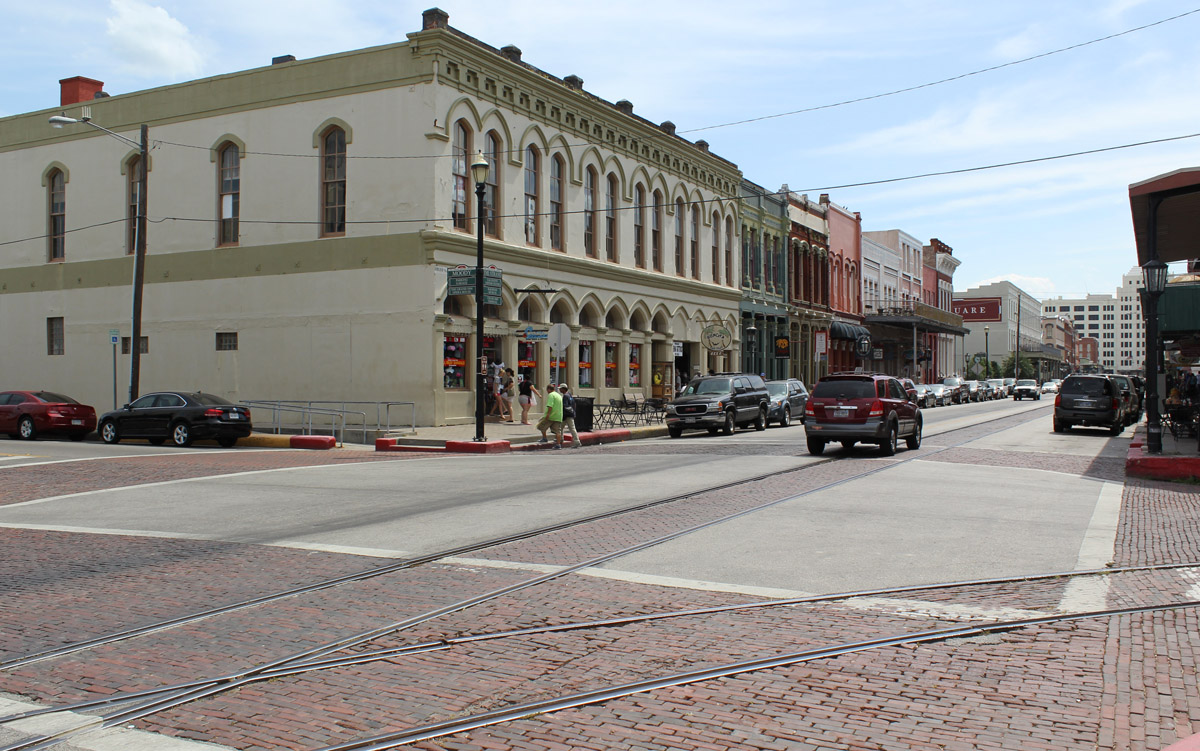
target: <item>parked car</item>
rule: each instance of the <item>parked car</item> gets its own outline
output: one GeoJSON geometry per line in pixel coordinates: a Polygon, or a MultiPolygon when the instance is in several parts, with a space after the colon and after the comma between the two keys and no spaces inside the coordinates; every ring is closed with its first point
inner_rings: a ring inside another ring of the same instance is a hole
{"type": "Polygon", "coordinates": [[[969,400],[969,388],[961,378],[951,376],[943,379],[943,384],[949,391],[952,404],[960,404],[969,400]]]}
{"type": "Polygon", "coordinates": [[[932,408],[938,406],[938,400],[932,386],[928,384],[916,384],[917,396],[917,403],[922,408],[932,408]]]}
{"type": "Polygon", "coordinates": [[[48,391],[0,391],[0,433],[8,433],[10,437],[33,440],[40,434],[66,434],[71,440],[80,441],[96,428],[96,414],[93,407],[81,404],[71,397],[48,391]]]}
{"type": "Polygon", "coordinates": [[[1004,379],[1000,378],[996,378],[992,379],[988,379],[987,382],[991,387],[994,400],[1006,398],[1008,392],[1004,385],[1004,379]]]}
{"type": "Polygon", "coordinates": [[[899,378],[900,381],[907,394],[908,394],[915,399],[917,396],[917,390],[915,382],[908,378],[899,378]]]}
{"type": "Polygon", "coordinates": [[[1014,378],[1004,378],[1003,381],[1005,392],[1006,397],[1012,395],[1012,391],[1015,385],[1016,379],[1014,378]]]}
{"type": "Polygon", "coordinates": [[[1053,380],[1049,380],[1042,384],[1041,391],[1042,394],[1051,393],[1057,394],[1059,390],[1059,386],[1057,382],[1053,380]]]}
{"type": "Polygon", "coordinates": [[[946,406],[952,403],[952,399],[949,389],[943,384],[929,384],[929,388],[934,396],[934,406],[946,406]]]}
{"type": "Polygon", "coordinates": [[[670,437],[678,438],[685,429],[707,429],[711,435],[721,431],[730,436],[738,426],[753,425],[756,430],[765,430],[768,411],[769,395],[763,379],[759,375],[740,373],[723,373],[693,379],[665,408],[665,419],[670,437]]]}
{"type": "Polygon", "coordinates": [[[1125,412],[1125,425],[1135,424],[1139,419],[1141,414],[1141,397],[1132,381],[1128,376],[1109,374],[1109,378],[1117,383],[1122,399],[1125,412]]]}
{"type": "Polygon", "coordinates": [[[774,422],[781,427],[786,427],[791,424],[793,417],[798,417],[803,424],[804,411],[809,395],[802,381],[795,379],[770,380],[765,383],[769,396],[767,424],[774,422]]]}
{"type": "Polygon", "coordinates": [[[981,390],[979,381],[970,380],[963,382],[966,384],[968,391],[967,401],[974,402],[978,402],[983,400],[984,392],[981,390]]]}
{"type": "Polygon", "coordinates": [[[980,401],[990,401],[996,399],[996,393],[993,386],[986,380],[980,380],[978,382],[981,395],[980,401]]]}
{"type": "Polygon", "coordinates": [[[249,436],[252,430],[250,408],[234,404],[218,396],[201,392],[157,392],[144,395],[120,409],[105,413],[99,419],[99,433],[104,442],[114,444],[125,438],[144,438],[159,446],[169,439],[177,446],[187,447],[196,439],[215,439],[222,447],[232,447],[239,438],[249,436]]]}
{"type": "Polygon", "coordinates": [[[1125,419],[1118,385],[1107,377],[1100,375],[1073,375],[1064,380],[1056,397],[1053,424],[1054,432],[1061,433],[1076,425],[1108,428],[1113,436],[1119,435],[1125,426],[1125,419]]]}
{"type": "Polygon", "coordinates": [[[1013,400],[1022,400],[1026,398],[1030,398],[1036,400],[1040,400],[1040,391],[1035,380],[1031,379],[1021,379],[1016,381],[1013,390],[1013,400]]]}
{"type": "Polygon", "coordinates": [[[916,401],[907,394],[899,380],[889,375],[846,373],[827,376],[819,381],[808,400],[805,427],[808,451],[820,455],[828,442],[837,441],[845,448],[850,449],[858,442],[878,444],[883,455],[890,456],[896,452],[898,438],[904,438],[909,449],[920,447],[922,436],[922,415],[916,401]]]}

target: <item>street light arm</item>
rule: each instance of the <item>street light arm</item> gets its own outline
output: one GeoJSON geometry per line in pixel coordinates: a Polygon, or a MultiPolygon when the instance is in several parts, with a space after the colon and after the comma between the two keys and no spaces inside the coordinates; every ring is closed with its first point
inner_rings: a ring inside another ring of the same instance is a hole
{"type": "Polygon", "coordinates": [[[72,118],[64,116],[50,116],[49,123],[52,127],[59,128],[67,124],[77,124],[81,123],[92,127],[110,135],[136,148],[142,148],[139,142],[101,126],[96,124],[87,118],[72,118]]]}

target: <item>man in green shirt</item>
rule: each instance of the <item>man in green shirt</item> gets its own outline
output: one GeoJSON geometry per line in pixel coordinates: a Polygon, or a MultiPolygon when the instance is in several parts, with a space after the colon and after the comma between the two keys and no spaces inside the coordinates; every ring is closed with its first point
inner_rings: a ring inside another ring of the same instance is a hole
{"type": "Polygon", "coordinates": [[[561,396],[554,384],[550,384],[546,393],[546,401],[544,413],[537,426],[542,436],[540,443],[548,443],[547,430],[552,430],[556,436],[555,449],[561,449],[563,444],[563,404],[561,396]]]}

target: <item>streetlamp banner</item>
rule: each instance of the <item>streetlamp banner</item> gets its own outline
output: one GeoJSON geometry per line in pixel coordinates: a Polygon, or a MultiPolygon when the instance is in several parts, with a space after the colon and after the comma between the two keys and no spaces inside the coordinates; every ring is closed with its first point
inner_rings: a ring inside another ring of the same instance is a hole
{"type": "Polygon", "coordinates": [[[778,336],[774,338],[775,356],[778,359],[786,359],[790,358],[790,340],[785,336],[778,336]]]}
{"type": "Polygon", "coordinates": [[[961,298],[952,300],[952,310],[954,314],[961,316],[964,322],[1001,322],[1002,306],[1001,297],[994,298],[961,298]]]}

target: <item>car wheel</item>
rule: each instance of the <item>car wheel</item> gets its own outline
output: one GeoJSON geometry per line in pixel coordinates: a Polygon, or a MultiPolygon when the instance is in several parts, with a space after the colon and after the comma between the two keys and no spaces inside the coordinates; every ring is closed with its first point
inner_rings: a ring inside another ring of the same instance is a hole
{"type": "Polygon", "coordinates": [[[680,438],[682,434],[682,428],[674,426],[668,426],[668,433],[671,438],[680,438]]]}
{"type": "Polygon", "coordinates": [[[779,427],[786,427],[790,426],[791,422],[791,417],[790,408],[785,406],[783,410],[783,414],[778,423],[779,427]]]}
{"type": "Polygon", "coordinates": [[[913,450],[917,449],[921,446],[923,428],[922,421],[917,420],[913,435],[906,438],[906,444],[908,449],[913,450]]]}
{"type": "Polygon", "coordinates": [[[735,420],[733,411],[727,411],[725,414],[725,420],[722,429],[723,434],[728,436],[733,434],[735,430],[735,420]]]}
{"type": "Polygon", "coordinates": [[[172,427],[171,436],[174,445],[181,447],[186,447],[191,445],[193,439],[189,426],[185,423],[181,422],[176,424],[172,427]]]}
{"type": "Polygon", "coordinates": [[[755,431],[763,431],[766,427],[766,408],[760,408],[753,424],[755,431]]]}
{"type": "Polygon", "coordinates": [[[883,440],[880,445],[880,453],[884,456],[894,456],[897,449],[897,432],[895,424],[889,423],[883,440]]]}
{"type": "Polygon", "coordinates": [[[26,415],[21,417],[18,423],[18,435],[25,440],[34,440],[37,436],[37,431],[32,418],[26,415]]]}
{"type": "Polygon", "coordinates": [[[160,446],[164,444],[166,439],[163,437],[158,437],[156,438],[151,438],[147,439],[149,443],[153,445],[160,446]]]}
{"type": "Polygon", "coordinates": [[[99,430],[101,438],[106,444],[115,444],[119,442],[120,438],[119,432],[115,422],[109,420],[102,423],[99,430]]]}
{"type": "Polygon", "coordinates": [[[235,437],[222,437],[217,439],[220,446],[224,448],[230,448],[236,445],[238,439],[235,437]]]}
{"type": "Polygon", "coordinates": [[[840,442],[844,450],[849,451],[853,449],[857,442],[853,440],[845,440],[840,442]]]}
{"type": "Polygon", "coordinates": [[[1125,425],[1121,420],[1117,420],[1110,426],[1110,436],[1119,436],[1124,429],[1125,425]]]}
{"type": "Polygon", "coordinates": [[[88,433],[81,433],[77,432],[69,434],[69,439],[76,442],[83,441],[88,433]]]}
{"type": "Polygon", "coordinates": [[[808,438],[807,441],[807,447],[810,454],[817,455],[822,454],[826,446],[826,442],[820,439],[808,438]]]}

